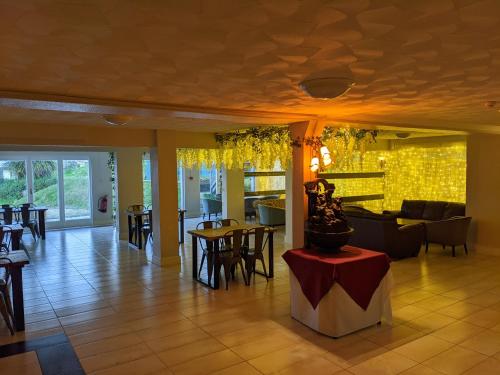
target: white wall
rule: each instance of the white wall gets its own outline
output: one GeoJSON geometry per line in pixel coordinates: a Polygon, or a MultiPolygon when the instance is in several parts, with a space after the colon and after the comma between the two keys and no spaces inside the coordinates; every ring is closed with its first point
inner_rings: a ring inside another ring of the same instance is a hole
{"type": "Polygon", "coordinates": [[[96,152],[94,153],[90,153],[89,158],[91,165],[91,179],[92,185],[91,200],[93,225],[109,225],[113,224],[112,179],[111,171],[108,165],[109,153],[105,152],[96,152]],[[107,194],[108,204],[108,209],[106,213],[102,213],[97,210],[98,206],[98,199],[107,194]]]}

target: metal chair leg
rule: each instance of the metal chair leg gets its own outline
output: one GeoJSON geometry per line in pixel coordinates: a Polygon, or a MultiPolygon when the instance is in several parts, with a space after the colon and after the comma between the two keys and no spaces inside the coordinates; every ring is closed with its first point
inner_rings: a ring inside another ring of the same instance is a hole
{"type": "Polygon", "coordinates": [[[467,245],[465,242],[464,245],[465,254],[468,255],[468,250],[467,245]]]}

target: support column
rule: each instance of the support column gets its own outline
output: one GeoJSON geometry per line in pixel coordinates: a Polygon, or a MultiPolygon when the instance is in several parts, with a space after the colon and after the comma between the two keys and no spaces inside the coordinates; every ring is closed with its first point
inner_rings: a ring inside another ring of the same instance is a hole
{"type": "Polygon", "coordinates": [[[183,199],[184,209],[187,210],[186,217],[194,218],[200,216],[200,178],[199,169],[195,168],[190,169],[186,168],[183,168],[183,186],[184,190],[183,195],[183,199]]]}
{"type": "Polygon", "coordinates": [[[238,220],[241,224],[245,222],[244,197],[244,171],[241,169],[231,169],[229,170],[224,168],[222,171],[222,204],[223,208],[222,213],[223,218],[229,218],[238,220]]]}
{"type": "Polygon", "coordinates": [[[143,186],[142,163],[143,150],[138,148],[120,148],[115,153],[115,167],[117,182],[117,226],[120,240],[128,240],[128,218],[126,212],[127,208],[131,205],[138,204],[143,204],[143,186]]]}
{"type": "MultiPolygon", "coordinates": [[[[300,147],[293,147],[292,161],[286,172],[286,222],[285,243],[287,247],[294,248],[298,248],[304,246],[304,224],[307,214],[307,204],[304,186],[304,182],[311,180],[316,178],[316,173],[311,172],[309,168],[310,147],[303,145],[300,147]]],[[[304,137],[318,135],[322,132],[323,124],[313,121],[289,124],[292,139],[298,138],[302,140],[304,137]]]]}
{"type": "Polygon", "coordinates": [[[169,131],[157,130],[157,147],[151,150],[152,193],[153,205],[153,263],[161,265],[180,264],[178,237],[178,233],[177,168],[177,162],[175,136],[169,131]]]}

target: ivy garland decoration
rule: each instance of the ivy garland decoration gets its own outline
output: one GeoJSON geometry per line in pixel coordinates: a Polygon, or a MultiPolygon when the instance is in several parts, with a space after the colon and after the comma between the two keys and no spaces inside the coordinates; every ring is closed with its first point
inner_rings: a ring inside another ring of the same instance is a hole
{"type": "Polygon", "coordinates": [[[322,143],[326,145],[330,151],[332,159],[336,169],[348,168],[352,166],[355,159],[355,154],[359,154],[359,159],[362,163],[363,156],[366,151],[366,147],[368,144],[375,143],[378,135],[378,130],[374,130],[351,128],[325,127],[322,134],[321,139],[322,143]]]}
{"type": "Polygon", "coordinates": [[[195,167],[199,168],[203,166],[209,168],[213,166],[219,168],[223,166],[229,169],[242,169],[245,163],[249,163],[251,167],[258,168],[264,170],[273,170],[277,160],[282,169],[286,169],[291,159],[292,142],[289,129],[286,127],[270,127],[258,127],[214,135],[219,148],[215,149],[178,149],[177,154],[180,165],[184,167],[191,168],[195,167]]]}

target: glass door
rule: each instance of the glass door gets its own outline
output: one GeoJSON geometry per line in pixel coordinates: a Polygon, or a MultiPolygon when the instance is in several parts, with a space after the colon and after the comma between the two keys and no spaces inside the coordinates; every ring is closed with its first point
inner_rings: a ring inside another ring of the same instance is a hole
{"type": "Polygon", "coordinates": [[[0,160],[0,204],[7,204],[16,206],[28,202],[28,192],[27,177],[26,164],[24,160],[0,160]]]}
{"type": "Polygon", "coordinates": [[[90,197],[89,160],[63,160],[63,180],[64,202],[64,215],[65,221],[78,220],[90,220],[91,216],[90,197]]]}
{"type": "Polygon", "coordinates": [[[58,161],[56,160],[31,160],[32,176],[32,184],[30,191],[32,194],[32,202],[37,206],[44,206],[48,208],[46,215],[46,220],[49,222],[58,222],[62,221],[60,206],[60,183],[58,161]]]}

